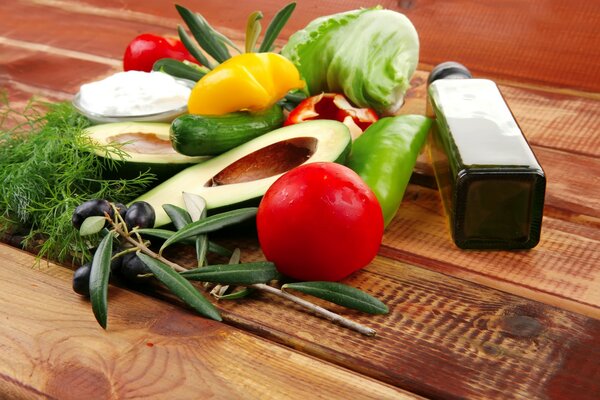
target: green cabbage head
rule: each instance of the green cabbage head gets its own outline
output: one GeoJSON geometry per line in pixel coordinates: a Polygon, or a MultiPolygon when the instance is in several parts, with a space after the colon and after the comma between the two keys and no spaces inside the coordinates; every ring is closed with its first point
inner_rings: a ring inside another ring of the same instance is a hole
{"type": "Polygon", "coordinates": [[[378,7],[367,9],[360,9],[318,18],[311,22],[303,29],[293,34],[282,50],[282,54],[293,62],[299,70],[311,95],[326,92],[344,93],[356,106],[373,108],[380,114],[393,114],[402,105],[404,94],[409,87],[410,79],[418,65],[419,43],[417,32],[408,18],[402,14],[378,7]]]}

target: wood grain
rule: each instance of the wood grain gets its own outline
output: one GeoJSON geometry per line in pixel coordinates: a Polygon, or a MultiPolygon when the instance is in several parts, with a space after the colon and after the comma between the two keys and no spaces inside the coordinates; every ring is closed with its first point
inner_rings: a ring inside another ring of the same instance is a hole
{"type": "Polygon", "coordinates": [[[43,265],[33,270],[34,257],[0,243],[0,253],[3,263],[0,273],[0,397],[15,399],[37,398],[90,399],[170,398],[175,399],[215,398],[219,399],[314,398],[328,399],[338,397],[373,399],[416,399],[414,395],[269,342],[223,324],[201,318],[180,307],[176,307],[114,287],[109,289],[109,327],[105,332],[94,322],[89,303],[72,292],[70,285],[71,273],[62,267],[43,265]]]}
{"type": "MultiPolygon", "coordinates": [[[[495,257],[476,257],[476,261],[467,253],[465,262],[458,265],[450,260],[459,252],[450,243],[436,193],[430,192],[433,197],[423,196],[410,207],[401,209],[402,218],[387,231],[384,250],[388,256],[406,260],[406,253],[417,252],[413,262],[436,271],[456,274],[463,278],[521,295],[526,294],[538,300],[590,315],[597,315],[597,288],[600,273],[589,265],[598,253],[597,242],[578,241],[578,232],[569,233],[571,240],[558,246],[555,241],[565,236],[562,232],[554,233],[552,229],[578,228],[578,224],[592,228],[600,227],[600,164],[597,159],[600,153],[600,108],[597,100],[545,91],[501,85],[501,89],[546,171],[548,184],[545,213],[547,217],[544,224],[543,239],[547,237],[533,254],[548,253],[555,256],[539,258],[541,262],[549,262],[553,277],[539,282],[538,271],[547,271],[543,264],[536,268],[504,268],[485,265],[495,257]],[[432,218],[432,234],[415,232],[421,239],[417,241],[398,237],[397,230],[402,229],[402,235],[410,236],[410,229],[432,218]],[[569,258],[557,257],[564,246],[574,246],[570,251],[581,256],[569,258]],[[586,268],[577,267],[581,259],[588,263],[586,268]],[[590,249],[592,256],[581,253],[582,249],[590,249]],[[549,252],[542,246],[550,246],[549,252]]],[[[6,13],[17,12],[38,15],[33,31],[25,29],[11,19],[7,19],[9,38],[0,43],[4,75],[8,80],[8,87],[16,90],[24,101],[28,92],[63,99],[76,92],[81,83],[102,77],[119,69],[115,62],[122,52],[119,48],[123,39],[149,26],[170,26],[171,12],[164,21],[155,17],[162,6],[157,3],[155,9],[150,5],[148,15],[142,13],[145,6],[116,17],[118,7],[107,11],[98,5],[84,4],[70,9],[65,2],[25,2],[14,5],[2,4],[0,10],[6,13]],[[65,29],[68,11],[82,16],[72,23],[82,34],[74,38],[73,28],[65,29]],[[112,24],[110,32],[95,34],[114,17],[120,22],[112,24]],[[49,47],[44,51],[36,49],[36,40],[49,47]],[[38,35],[42,30],[56,32],[54,36],[38,35]],[[45,73],[47,66],[52,66],[55,73],[45,73]]],[[[419,71],[412,80],[413,87],[409,92],[402,113],[423,113],[425,108],[425,84],[428,73],[419,71]]],[[[506,262],[515,262],[509,253],[506,262]]],[[[528,265],[534,260],[528,255],[528,265]]]]}
{"type": "MultiPolygon", "coordinates": [[[[600,52],[600,2],[577,0],[566,3],[557,0],[492,2],[415,0],[398,1],[302,0],[283,35],[287,36],[317,16],[377,3],[408,14],[421,36],[421,71],[416,74],[402,113],[424,112],[426,71],[441,60],[454,59],[467,64],[476,76],[496,79],[548,176],[541,245],[528,252],[466,252],[456,249],[450,240],[437,191],[411,185],[399,213],[385,235],[380,255],[368,268],[344,281],[381,297],[392,308],[389,316],[369,317],[334,307],[338,311],[380,330],[375,341],[356,336],[293,307],[285,310],[281,301],[265,294],[241,303],[219,303],[229,323],[320,359],[325,363],[224,325],[205,321],[175,307],[116,288],[110,290],[109,333],[98,330],[87,303],[70,294],[68,272],[55,266],[39,271],[30,270],[28,257],[0,244],[0,256],[11,265],[0,268],[0,394],[13,398],[87,396],[87,390],[127,398],[184,394],[221,398],[305,397],[396,398],[410,395],[397,392],[373,378],[433,398],[600,399],[600,321],[600,284],[600,52]]],[[[172,3],[156,0],[141,2],[126,0],[9,0],[0,3],[0,84],[18,104],[35,94],[54,100],[68,100],[82,83],[119,71],[123,50],[130,39],[141,32],[174,33],[179,20],[172,3]]],[[[241,40],[248,13],[262,8],[267,22],[283,2],[272,0],[227,3],[192,0],[185,3],[236,40],[241,40]]],[[[254,240],[242,238],[227,245],[244,245],[244,260],[263,258],[254,240]]]]}
{"type": "MultiPolygon", "coordinates": [[[[431,65],[451,59],[463,62],[480,75],[548,86],[571,88],[592,92],[600,92],[600,53],[600,35],[596,34],[600,22],[600,3],[595,1],[575,0],[568,2],[545,0],[533,3],[525,0],[510,0],[502,2],[475,2],[467,0],[440,1],[432,0],[333,0],[327,1],[303,0],[298,2],[296,11],[283,33],[283,38],[303,27],[311,20],[320,16],[362,7],[380,5],[406,14],[416,27],[421,39],[420,62],[431,65]]],[[[39,5],[47,9],[61,9],[77,15],[109,15],[109,26],[118,25],[123,20],[143,21],[149,26],[175,27],[172,21],[179,20],[172,3],[159,0],[139,2],[131,0],[88,0],[80,2],[53,0],[33,0],[25,3],[39,5]]],[[[254,10],[263,10],[266,22],[285,2],[274,0],[264,0],[248,2],[212,2],[190,0],[185,2],[185,6],[203,14],[213,25],[234,31],[243,32],[247,16],[254,10]]]]}
{"type": "MultiPolygon", "coordinates": [[[[218,303],[228,321],[247,330],[364,374],[429,398],[522,399],[544,398],[559,399],[570,390],[570,382],[577,381],[577,399],[595,399],[600,393],[600,365],[595,362],[600,355],[600,320],[567,311],[458,279],[386,257],[377,257],[366,269],[349,277],[343,282],[375,295],[388,305],[391,314],[383,316],[370,316],[347,310],[324,302],[320,304],[377,330],[377,336],[373,341],[312,316],[266,293],[239,302],[223,301],[218,303]]],[[[244,262],[263,257],[254,241],[235,240],[236,244],[244,243],[242,254],[244,262]]]]}

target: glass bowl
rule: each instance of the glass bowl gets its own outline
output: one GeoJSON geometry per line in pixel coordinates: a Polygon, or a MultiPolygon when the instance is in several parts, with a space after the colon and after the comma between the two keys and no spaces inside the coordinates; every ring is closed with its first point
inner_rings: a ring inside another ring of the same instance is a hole
{"type": "MultiPolygon", "coordinates": [[[[111,115],[101,114],[88,110],[81,101],[81,95],[79,91],[73,98],[72,103],[76,110],[88,118],[94,123],[128,122],[171,122],[177,117],[186,113],[187,113],[187,103],[177,108],[155,113],[135,115],[111,115]]],[[[192,89],[197,82],[185,79],[177,78],[175,80],[179,83],[192,89]]]]}
{"type": "Polygon", "coordinates": [[[181,107],[156,113],[136,115],[126,115],[122,116],[118,115],[109,115],[99,114],[88,110],[81,104],[80,93],[77,93],[73,99],[72,103],[76,110],[95,123],[127,122],[170,122],[180,115],[187,113],[187,104],[185,104],[181,107]]]}

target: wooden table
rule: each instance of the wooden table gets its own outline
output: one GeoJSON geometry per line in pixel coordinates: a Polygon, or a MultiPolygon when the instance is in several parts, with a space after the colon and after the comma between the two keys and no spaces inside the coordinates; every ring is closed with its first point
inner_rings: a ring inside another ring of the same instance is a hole
{"type": "MultiPolygon", "coordinates": [[[[378,2],[405,14],[414,22],[421,38],[421,63],[403,113],[423,113],[426,72],[439,62],[454,58],[470,67],[476,76],[496,79],[547,174],[548,182],[541,243],[533,250],[519,252],[461,251],[451,243],[436,189],[411,184],[398,215],[386,231],[379,255],[366,269],[343,281],[382,298],[391,309],[390,315],[373,317],[335,309],[378,330],[377,338],[361,337],[264,294],[242,302],[217,303],[226,320],[221,324],[198,317],[168,297],[144,295],[118,287],[110,287],[109,329],[103,332],[94,321],[89,304],[70,291],[71,269],[49,263],[33,269],[34,256],[3,243],[0,249],[0,397],[80,399],[105,398],[327,398],[443,398],[600,399],[600,43],[600,2],[581,0],[509,1],[495,2],[406,0],[378,2]]],[[[119,71],[125,45],[141,32],[172,33],[180,21],[170,2],[119,0],[7,0],[0,3],[0,81],[15,106],[34,95],[56,100],[69,100],[82,83],[119,71]]],[[[248,12],[263,10],[267,21],[282,1],[225,2],[190,0],[183,5],[204,14],[213,25],[240,41],[248,12]]],[[[300,0],[285,37],[317,16],[377,2],[300,0]]],[[[246,261],[262,258],[254,238],[241,240],[246,261]]]]}

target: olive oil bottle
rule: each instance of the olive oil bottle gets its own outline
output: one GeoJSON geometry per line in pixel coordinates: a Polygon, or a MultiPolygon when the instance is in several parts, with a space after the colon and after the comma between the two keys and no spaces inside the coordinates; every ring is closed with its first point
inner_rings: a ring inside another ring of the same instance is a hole
{"type": "Polygon", "coordinates": [[[546,180],[542,169],[508,106],[495,83],[486,79],[473,79],[468,69],[458,63],[446,62],[435,67],[428,80],[428,97],[427,112],[434,120],[429,138],[428,147],[438,186],[449,222],[452,238],[458,247],[468,249],[530,249],[539,242],[542,220],[546,180]]]}

